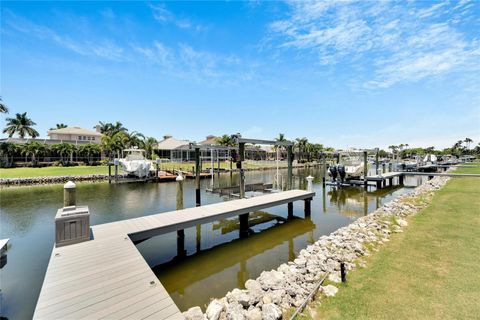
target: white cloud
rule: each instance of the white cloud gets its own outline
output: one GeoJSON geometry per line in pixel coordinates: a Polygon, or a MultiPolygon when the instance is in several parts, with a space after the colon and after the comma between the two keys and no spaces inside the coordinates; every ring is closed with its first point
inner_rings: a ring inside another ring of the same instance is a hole
{"type": "Polygon", "coordinates": [[[314,56],[320,65],[349,65],[353,68],[358,63],[370,69],[369,79],[359,79],[366,88],[386,88],[402,82],[414,82],[426,78],[434,78],[450,72],[478,69],[480,56],[478,40],[463,31],[456,25],[465,23],[475,15],[474,6],[469,2],[459,3],[454,6],[447,1],[435,3],[426,7],[422,3],[412,2],[412,4],[389,1],[314,1],[298,2],[290,2],[291,13],[286,18],[275,21],[270,25],[270,41],[280,48],[314,56]],[[454,21],[447,17],[456,17],[454,21]]]}
{"type": "Polygon", "coordinates": [[[161,3],[162,4],[149,4],[149,6],[152,10],[153,16],[155,19],[161,23],[172,23],[178,27],[184,29],[191,29],[197,31],[203,31],[207,29],[200,24],[194,23],[188,19],[184,18],[180,18],[167,9],[165,4],[161,3]]]}

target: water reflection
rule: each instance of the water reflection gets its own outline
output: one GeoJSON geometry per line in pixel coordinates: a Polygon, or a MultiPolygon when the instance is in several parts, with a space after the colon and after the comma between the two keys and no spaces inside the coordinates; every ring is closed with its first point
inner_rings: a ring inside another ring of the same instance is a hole
{"type": "MultiPolygon", "coordinates": [[[[323,188],[321,182],[322,172],[315,168],[294,170],[294,188],[306,188],[306,177],[311,174],[314,178],[314,190],[317,195],[311,203],[311,220],[304,220],[303,202],[295,202],[294,207],[294,216],[300,218],[287,221],[287,205],[274,207],[254,215],[251,226],[252,235],[245,240],[238,240],[238,219],[205,224],[185,230],[184,251],[177,252],[177,233],[170,233],[141,242],[137,247],[171,293],[176,303],[184,309],[194,305],[204,305],[212,297],[219,297],[235,287],[242,286],[246,279],[257,277],[261,271],[275,268],[282,263],[293,259],[298,252],[319,237],[329,233],[374,210],[385,202],[409,190],[408,186],[418,185],[423,180],[408,176],[405,180],[406,188],[394,187],[376,191],[372,188],[366,192],[361,188],[350,188],[335,190],[327,186],[323,188]]],[[[1,218],[0,238],[10,238],[11,247],[9,251],[8,263],[2,270],[2,315],[11,319],[31,319],[54,242],[54,217],[57,210],[62,204],[62,185],[54,185],[0,190],[1,218]]],[[[175,210],[176,206],[176,183],[116,184],[100,183],[78,183],[77,197],[78,203],[89,205],[92,225],[175,210]]],[[[273,183],[276,170],[245,172],[246,183],[273,183]]],[[[187,179],[184,183],[184,207],[195,207],[194,181],[187,179]]],[[[214,186],[226,186],[237,185],[239,177],[237,173],[229,174],[215,175],[214,186]]],[[[202,204],[208,204],[228,200],[202,191],[202,204]]],[[[283,188],[286,182],[286,170],[280,170],[278,181],[283,188]]],[[[202,180],[202,190],[210,186],[211,180],[202,180]]]]}

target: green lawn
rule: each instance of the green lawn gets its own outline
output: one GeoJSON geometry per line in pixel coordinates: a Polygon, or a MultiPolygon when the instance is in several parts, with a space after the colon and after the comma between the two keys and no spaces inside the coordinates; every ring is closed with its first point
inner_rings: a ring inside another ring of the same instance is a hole
{"type": "MultiPolygon", "coordinates": [[[[404,233],[394,234],[387,244],[367,259],[367,267],[349,273],[347,285],[340,285],[340,289],[336,297],[327,299],[320,304],[312,306],[315,319],[480,319],[480,178],[452,178],[442,190],[437,191],[431,204],[419,214],[409,219],[409,224],[404,233]]],[[[476,167],[459,169],[455,172],[480,173],[478,163],[476,167]]]]}
{"type": "MultiPolygon", "coordinates": [[[[9,169],[1,168],[0,171],[0,178],[15,178],[38,177],[55,176],[78,175],[101,174],[108,174],[108,166],[78,166],[76,167],[55,167],[33,168],[7,168],[9,169]]],[[[191,171],[195,163],[176,163],[173,162],[169,163],[161,163],[161,169],[169,170],[176,169],[187,171],[191,171]]],[[[268,164],[250,164],[244,163],[243,168],[248,169],[256,169],[266,167],[275,167],[275,162],[268,164]]],[[[221,161],[220,167],[224,169],[229,169],[230,167],[229,163],[221,161]]],[[[203,162],[203,169],[208,169],[211,167],[211,163],[203,162]]],[[[235,169],[237,165],[233,164],[233,169],[235,169]]],[[[217,168],[216,162],[213,167],[217,168]]]]}

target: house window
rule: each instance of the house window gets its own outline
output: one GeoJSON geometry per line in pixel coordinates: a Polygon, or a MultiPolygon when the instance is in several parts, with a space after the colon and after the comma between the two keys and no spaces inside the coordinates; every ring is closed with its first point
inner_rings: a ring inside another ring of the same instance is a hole
{"type": "Polygon", "coordinates": [[[82,140],[82,136],[78,136],[78,140],[82,140]]]}

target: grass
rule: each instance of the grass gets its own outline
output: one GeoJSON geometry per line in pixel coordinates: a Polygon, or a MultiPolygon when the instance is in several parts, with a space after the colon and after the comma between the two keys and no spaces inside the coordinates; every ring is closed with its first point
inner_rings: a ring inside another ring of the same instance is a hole
{"type": "MultiPolygon", "coordinates": [[[[431,204],[419,214],[409,219],[409,225],[403,233],[393,235],[390,242],[366,259],[368,267],[349,272],[347,284],[339,285],[340,289],[336,297],[325,299],[319,304],[310,305],[311,316],[305,315],[301,318],[331,319],[480,319],[480,178],[452,178],[445,187],[435,193],[431,204]]],[[[458,168],[457,173],[480,173],[480,165],[470,168],[458,168]]]]}
{"type": "MultiPolygon", "coordinates": [[[[78,166],[74,167],[54,167],[32,168],[28,167],[24,168],[0,168],[0,178],[26,178],[54,176],[82,175],[97,174],[108,174],[108,166],[78,166]]],[[[161,169],[166,170],[179,169],[177,170],[191,171],[195,163],[180,163],[170,162],[170,163],[161,163],[161,169]]],[[[259,164],[244,163],[242,168],[249,169],[258,169],[268,167],[272,168],[276,166],[274,161],[272,164],[258,163],[259,164]]],[[[219,166],[223,169],[230,169],[230,163],[222,161],[219,166]]],[[[211,163],[204,162],[202,168],[207,169],[211,168],[211,163]]],[[[233,164],[232,168],[236,170],[236,165],[233,164]]],[[[213,168],[217,168],[217,164],[215,163],[213,168]]]]}

